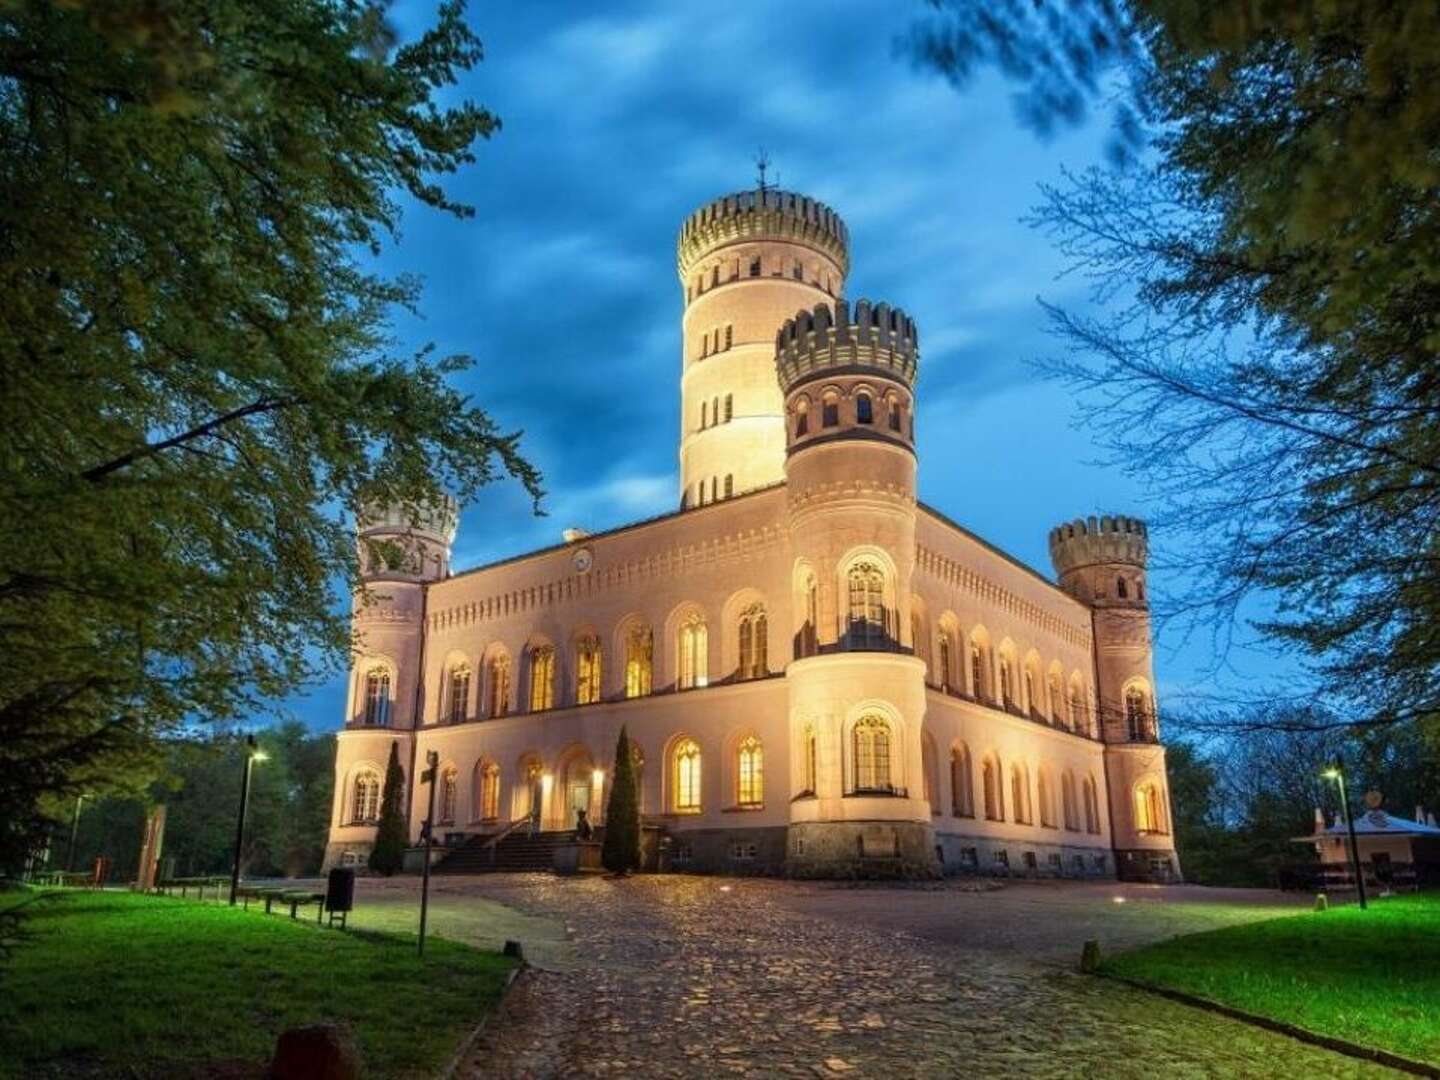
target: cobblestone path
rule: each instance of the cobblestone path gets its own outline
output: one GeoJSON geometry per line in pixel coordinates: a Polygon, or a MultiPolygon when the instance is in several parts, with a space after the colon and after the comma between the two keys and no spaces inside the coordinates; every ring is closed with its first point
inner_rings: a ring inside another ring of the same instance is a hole
{"type": "Polygon", "coordinates": [[[1218,1017],[1064,970],[1052,959],[1040,962],[884,929],[873,920],[852,923],[806,913],[791,883],[677,876],[578,880],[536,875],[471,879],[473,893],[564,924],[575,941],[571,963],[526,973],[459,1072],[466,1077],[706,1077],[719,1076],[928,1077],[1371,1077],[1397,1074],[1218,1017]]]}

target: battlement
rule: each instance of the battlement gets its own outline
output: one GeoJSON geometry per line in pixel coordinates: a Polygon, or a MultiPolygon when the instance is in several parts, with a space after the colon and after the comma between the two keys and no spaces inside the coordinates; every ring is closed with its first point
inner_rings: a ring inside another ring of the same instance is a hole
{"type": "Polygon", "coordinates": [[[714,200],[690,214],[681,226],[677,244],[677,264],[682,281],[688,278],[694,265],[719,246],[749,240],[778,240],[800,243],[820,250],[836,261],[843,275],[848,272],[849,242],[847,228],[837,212],[819,201],[795,193],[771,189],[734,193],[714,200]]]}
{"type": "Polygon", "coordinates": [[[386,533],[410,534],[428,537],[439,541],[447,547],[452,543],[458,527],[459,505],[453,498],[446,496],[440,505],[409,508],[400,505],[382,506],[373,504],[362,507],[357,514],[356,529],[361,536],[376,536],[386,533]]]}
{"type": "Polygon", "coordinates": [[[1148,537],[1145,523],[1137,518],[1122,516],[1092,516],[1064,523],[1049,532],[1049,550],[1056,572],[1061,575],[1082,567],[1098,564],[1124,564],[1144,567],[1148,556],[1148,537]]]}
{"type": "Polygon", "coordinates": [[[818,304],[812,311],[801,311],[781,327],[776,340],[776,366],[782,389],[786,391],[826,369],[867,367],[912,386],[918,370],[918,334],[914,322],[902,310],[883,303],[872,305],[868,299],[856,302],[852,320],[848,301],[818,304]]]}

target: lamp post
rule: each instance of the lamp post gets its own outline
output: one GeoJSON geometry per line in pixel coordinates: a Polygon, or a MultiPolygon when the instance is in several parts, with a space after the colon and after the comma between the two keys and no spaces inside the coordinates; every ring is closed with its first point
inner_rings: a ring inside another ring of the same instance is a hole
{"type": "Polygon", "coordinates": [[[252,769],[254,763],[266,760],[267,755],[257,747],[254,735],[249,734],[246,741],[247,749],[242,777],[242,784],[235,842],[229,903],[233,907],[236,903],[240,875],[241,857],[252,769]]]}
{"type": "Polygon", "coordinates": [[[426,763],[427,767],[420,778],[428,787],[426,816],[422,828],[422,839],[424,844],[422,878],[422,891],[417,954],[423,957],[427,921],[431,855],[433,840],[434,795],[439,758],[438,751],[427,751],[426,763]]]}
{"type": "Polygon", "coordinates": [[[73,866],[78,834],[78,828],[82,806],[85,794],[77,795],[65,867],[67,872],[73,872],[73,866]]]}
{"type": "Polygon", "coordinates": [[[1323,775],[1336,780],[1339,790],[1339,796],[1348,836],[1349,855],[1356,883],[1359,907],[1363,910],[1368,906],[1362,867],[1359,856],[1357,838],[1349,803],[1342,764],[1338,758],[1332,767],[1324,771],[1323,775]]]}

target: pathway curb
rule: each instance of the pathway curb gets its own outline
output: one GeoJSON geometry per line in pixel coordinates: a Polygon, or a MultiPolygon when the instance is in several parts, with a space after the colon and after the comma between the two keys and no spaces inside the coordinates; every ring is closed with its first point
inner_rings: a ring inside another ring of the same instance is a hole
{"type": "Polygon", "coordinates": [[[1380,1064],[1417,1076],[1440,1078],[1440,1067],[1417,1061],[1387,1051],[1350,1042],[1336,1037],[1319,1034],[1299,1026],[1223,1004],[1201,996],[1127,977],[1101,971],[1095,973],[1100,977],[1152,994],[1274,1032],[1354,1058],[1380,1064]]]}
{"type": "Polygon", "coordinates": [[[531,970],[529,963],[522,960],[508,975],[505,984],[493,1010],[485,1015],[463,1040],[445,1068],[437,1074],[437,1080],[453,1080],[458,1070],[471,1052],[493,1016],[497,1013],[520,977],[531,970]]]}

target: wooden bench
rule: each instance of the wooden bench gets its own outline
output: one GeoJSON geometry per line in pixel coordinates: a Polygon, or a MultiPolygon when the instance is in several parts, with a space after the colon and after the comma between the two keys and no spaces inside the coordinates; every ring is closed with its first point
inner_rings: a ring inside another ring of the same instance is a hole
{"type": "Polygon", "coordinates": [[[188,897],[189,888],[196,888],[198,900],[205,900],[205,892],[207,888],[214,888],[216,899],[222,898],[229,878],[217,875],[182,877],[163,880],[156,883],[156,891],[171,895],[175,889],[179,889],[183,898],[188,897]]]}
{"type": "Polygon", "coordinates": [[[324,913],[326,894],[321,892],[270,887],[242,886],[237,891],[237,898],[243,900],[246,911],[251,900],[264,902],[266,915],[272,913],[273,904],[289,905],[291,918],[298,918],[298,909],[303,906],[316,905],[317,911],[317,923],[321,922],[324,913]]]}

